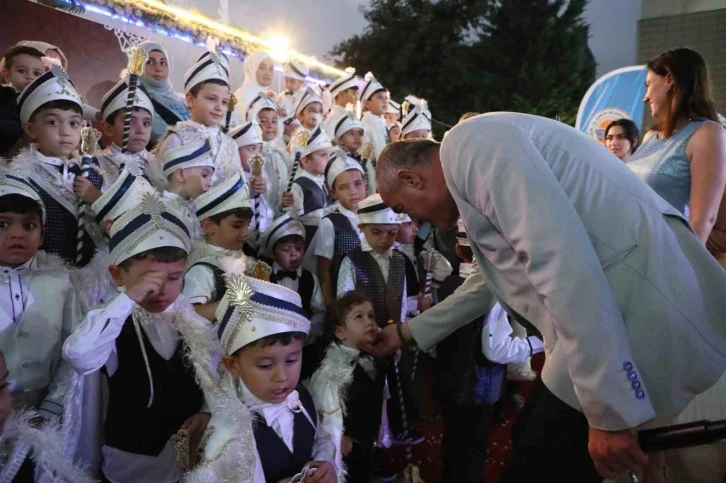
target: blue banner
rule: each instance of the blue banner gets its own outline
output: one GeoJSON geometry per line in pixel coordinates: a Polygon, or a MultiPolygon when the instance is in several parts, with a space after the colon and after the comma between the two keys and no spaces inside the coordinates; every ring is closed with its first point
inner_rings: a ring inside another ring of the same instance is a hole
{"type": "Polygon", "coordinates": [[[646,91],[645,82],[647,70],[644,66],[633,66],[615,70],[601,77],[592,85],[583,98],[578,111],[575,127],[604,144],[604,133],[609,123],[617,119],[626,118],[633,120],[642,132],[642,123],[644,106],[643,99],[646,91]]]}

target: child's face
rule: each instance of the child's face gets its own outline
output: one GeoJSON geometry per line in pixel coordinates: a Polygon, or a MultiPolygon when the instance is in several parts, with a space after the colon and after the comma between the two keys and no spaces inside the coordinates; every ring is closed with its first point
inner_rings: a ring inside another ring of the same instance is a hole
{"type": "Polygon", "coordinates": [[[202,227],[211,244],[229,250],[242,250],[243,246],[249,235],[249,219],[239,217],[236,215],[229,215],[221,220],[219,224],[209,219],[205,219],[202,223],[202,227]]]}
{"type": "Polygon", "coordinates": [[[158,51],[151,51],[145,67],[144,74],[155,81],[164,81],[168,79],[169,75],[169,68],[168,61],[162,52],[158,51]]]}
{"type": "Polygon", "coordinates": [[[324,174],[325,167],[326,167],[330,157],[330,148],[326,148],[315,151],[301,160],[302,168],[314,175],[320,175],[324,174]]]}
{"type": "Polygon", "coordinates": [[[415,241],[418,231],[418,227],[412,222],[407,222],[399,225],[399,228],[396,240],[400,243],[405,244],[411,244],[415,241]]]}
{"type": "Polygon", "coordinates": [[[298,91],[298,90],[303,88],[305,84],[304,80],[295,79],[293,78],[285,77],[285,87],[287,91],[291,91],[293,92],[298,91]]]}
{"type": "Polygon", "coordinates": [[[183,198],[190,199],[194,199],[208,191],[212,183],[212,177],[214,170],[209,167],[194,167],[177,170],[177,173],[181,179],[181,183],[183,187],[183,198]]]}
{"type": "Polygon", "coordinates": [[[14,268],[19,266],[31,259],[37,252],[43,241],[43,230],[40,215],[31,213],[20,214],[12,213],[0,213],[0,265],[14,268]]]}
{"type": "Polygon", "coordinates": [[[304,240],[300,239],[291,242],[277,243],[274,248],[274,257],[276,262],[283,270],[293,272],[297,271],[302,262],[305,250],[304,240]]]}
{"type": "Polygon", "coordinates": [[[299,382],[302,359],[303,340],[293,340],[287,345],[277,343],[263,347],[259,345],[251,345],[244,348],[234,356],[224,356],[222,360],[228,371],[235,377],[239,377],[254,396],[268,403],[275,404],[282,403],[295,388],[299,382]]]}
{"type": "Polygon", "coordinates": [[[44,74],[47,69],[41,59],[27,54],[22,54],[15,56],[12,60],[12,67],[3,69],[3,73],[6,83],[11,83],[17,90],[21,91],[34,80],[44,74]]]}
{"type": "Polygon", "coordinates": [[[258,115],[258,119],[262,132],[264,141],[272,141],[277,137],[279,129],[277,112],[271,109],[263,109],[258,115]]]}
{"type": "Polygon", "coordinates": [[[256,155],[260,154],[262,149],[262,143],[258,143],[245,146],[238,148],[239,154],[244,171],[249,172],[251,169],[249,163],[250,159],[256,155]]]}
{"type": "Polygon", "coordinates": [[[83,119],[81,115],[72,110],[52,109],[45,109],[35,114],[24,126],[25,131],[32,140],[38,144],[40,152],[47,156],[68,159],[79,146],[83,119]]]}
{"type": "Polygon", "coordinates": [[[312,130],[316,128],[322,121],[323,117],[323,108],[321,102],[312,102],[305,107],[298,117],[303,126],[307,129],[312,130]]]}
{"type": "Polygon", "coordinates": [[[363,133],[363,129],[356,129],[358,128],[349,130],[345,133],[339,138],[338,143],[343,150],[348,153],[356,151],[361,147],[362,143],[363,133]]]}
{"type": "Polygon", "coordinates": [[[345,324],[335,327],[335,336],[343,345],[361,350],[376,343],[378,332],[378,327],[376,322],[373,308],[370,302],[365,303],[353,306],[345,317],[345,324]]]}
{"type": "Polygon", "coordinates": [[[330,192],[333,197],[338,200],[343,207],[355,213],[358,211],[358,203],[366,197],[366,184],[362,174],[358,170],[350,169],[339,174],[335,179],[334,185],[330,192]]]}
{"type": "Polygon", "coordinates": [[[430,131],[426,129],[418,129],[420,130],[415,130],[408,133],[402,138],[406,139],[426,139],[430,136],[430,131]]]}
{"type": "Polygon", "coordinates": [[[367,242],[376,253],[383,254],[390,250],[395,242],[399,227],[399,224],[368,224],[364,225],[358,225],[364,234],[367,242]]]}
{"type": "MultiPolygon", "coordinates": [[[[149,143],[151,137],[152,117],[150,113],[144,109],[139,108],[132,111],[132,120],[128,140],[127,148],[130,153],[138,153],[144,150],[149,143]]],[[[120,111],[115,114],[114,124],[110,124],[104,120],[103,126],[106,135],[112,137],[115,145],[122,148],[124,131],[124,112],[120,111]]]]}
{"type": "Polygon", "coordinates": [[[359,98],[358,88],[353,87],[346,90],[340,93],[336,97],[336,102],[340,105],[344,107],[348,104],[355,105],[359,98]]]}
{"type": "Polygon", "coordinates": [[[150,313],[160,313],[167,309],[178,297],[181,292],[185,273],[186,259],[182,259],[174,262],[161,262],[151,259],[136,260],[126,269],[113,265],[108,268],[116,285],[126,287],[136,285],[146,275],[153,272],[162,274],[166,278],[166,282],[161,288],[160,292],[146,298],[139,305],[150,313]]]}
{"type": "Polygon", "coordinates": [[[364,101],[364,106],[374,115],[380,116],[385,114],[388,100],[385,91],[380,91],[371,96],[368,100],[364,101]]]}
{"type": "Polygon", "coordinates": [[[269,87],[272,83],[274,76],[274,64],[271,59],[267,59],[260,63],[256,72],[256,79],[259,84],[264,87],[269,87]]]}
{"type": "Polygon", "coordinates": [[[387,113],[383,115],[389,125],[393,125],[394,124],[398,121],[400,117],[400,113],[387,113]]]}
{"type": "Polygon", "coordinates": [[[208,127],[215,127],[219,125],[225,117],[227,113],[230,94],[230,90],[228,86],[224,86],[211,83],[205,83],[195,97],[188,93],[186,97],[192,116],[193,120],[208,127]]]}
{"type": "Polygon", "coordinates": [[[12,407],[12,399],[7,380],[9,375],[4,356],[0,356],[0,435],[4,430],[4,426],[10,414],[12,407]]]}

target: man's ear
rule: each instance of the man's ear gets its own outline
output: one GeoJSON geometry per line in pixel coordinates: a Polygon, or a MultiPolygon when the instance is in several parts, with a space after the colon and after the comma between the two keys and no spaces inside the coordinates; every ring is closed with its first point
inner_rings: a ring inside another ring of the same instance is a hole
{"type": "Polygon", "coordinates": [[[39,138],[38,137],[34,122],[32,121],[22,122],[22,127],[24,131],[28,136],[31,140],[35,141],[39,138]]]}
{"type": "Polygon", "coordinates": [[[110,265],[108,270],[116,286],[120,287],[124,285],[123,269],[116,265],[110,265]]]}
{"type": "Polygon", "coordinates": [[[417,190],[421,190],[425,189],[426,184],[423,179],[419,174],[407,169],[399,169],[396,174],[401,184],[406,187],[412,188],[417,190]]]}

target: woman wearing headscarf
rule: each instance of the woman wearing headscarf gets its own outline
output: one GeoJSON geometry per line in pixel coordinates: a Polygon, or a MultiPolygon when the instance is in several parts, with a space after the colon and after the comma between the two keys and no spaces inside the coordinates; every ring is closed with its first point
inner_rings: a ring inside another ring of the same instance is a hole
{"type": "Polygon", "coordinates": [[[191,115],[186,103],[184,96],[174,91],[173,87],[169,78],[170,68],[169,57],[164,47],[154,42],[147,41],[139,44],[148,53],[149,57],[143,74],[139,79],[148,92],[155,110],[155,114],[152,126],[151,144],[155,145],[160,138],[165,134],[169,127],[186,120],[190,119],[191,115]]]}
{"type": "Polygon", "coordinates": [[[271,91],[271,87],[274,77],[274,61],[269,53],[262,51],[258,51],[248,55],[245,59],[243,64],[244,72],[244,79],[243,84],[234,94],[237,101],[237,108],[243,121],[248,120],[246,115],[250,104],[261,92],[266,94],[275,100],[275,94],[271,91]]]}

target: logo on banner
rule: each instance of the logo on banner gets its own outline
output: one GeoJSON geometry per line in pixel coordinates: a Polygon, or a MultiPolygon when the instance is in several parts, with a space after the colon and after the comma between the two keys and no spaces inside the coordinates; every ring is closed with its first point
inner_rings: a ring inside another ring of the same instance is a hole
{"type": "Polygon", "coordinates": [[[615,120],[625,118],[630,119],[629,113],[622,109],[612,107],[608,107],[600,111],[595,114],[587,127],[586,133],[590,136],[598,140],[601,144],[605,145],[605,132],[608,125],[615,120]]]}

